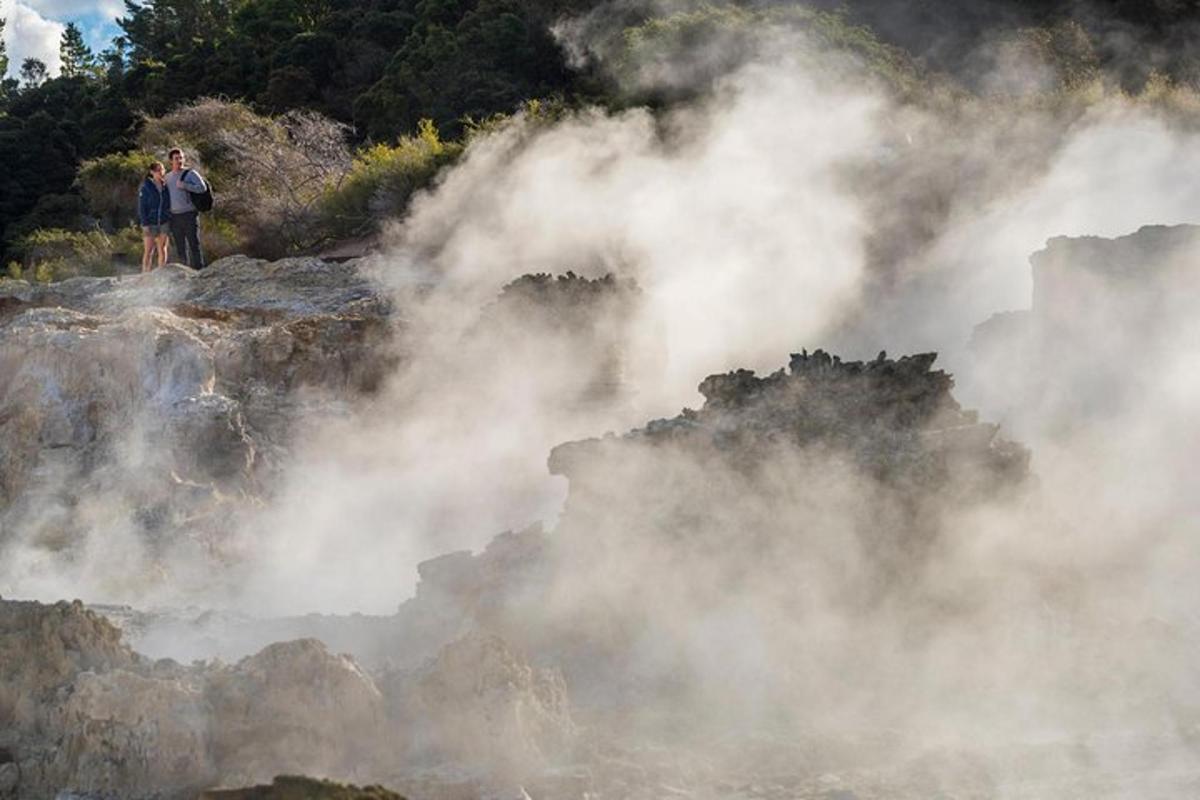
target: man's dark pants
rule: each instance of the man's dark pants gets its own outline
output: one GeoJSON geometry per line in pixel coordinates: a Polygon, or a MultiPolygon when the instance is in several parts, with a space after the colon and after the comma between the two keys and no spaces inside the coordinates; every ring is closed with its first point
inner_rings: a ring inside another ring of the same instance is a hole
{"type": "Polygon", "coordinates": [[[198,236],[198,212],[194,211],[173,213],[170,219],[170,227],[173,244],[176,251],[176,259],[195,269],[205,268],[205,264],[198,236]]]}

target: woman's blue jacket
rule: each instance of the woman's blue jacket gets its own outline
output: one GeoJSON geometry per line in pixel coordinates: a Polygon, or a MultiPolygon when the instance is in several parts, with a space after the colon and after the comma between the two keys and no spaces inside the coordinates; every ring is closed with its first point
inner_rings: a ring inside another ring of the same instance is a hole
{"type": "Polygon", "coordinates": [[[146,177],[139,191],[139,223],[142,227],[169,223],[170,217],[170,199],[169,192],[165,184],[160,189],[152,178],[146,177]]]}

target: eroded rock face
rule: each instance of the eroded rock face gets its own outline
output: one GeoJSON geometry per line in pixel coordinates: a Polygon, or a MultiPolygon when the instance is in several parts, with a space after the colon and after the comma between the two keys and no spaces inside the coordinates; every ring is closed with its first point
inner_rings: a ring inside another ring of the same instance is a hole
{"type": "Polygon", "coordinates": [[[201,541],[206,548],[217,547],[239,502],[261,496],[284,465],[297,421],[339,413],[345,404],[374,390],[395,360],[386,346],[397,323],[377,287],[352,264],[330,264],[314,259],[288,259],[271,263],[236,257],[218,261],[199,274],[173,265],[145,275],[120,278],[80,278],[46,286],[0,281],[0,551],[19,534],[25,545],[54,551],[69,548],[88,533],[123,528],[147,540],[201,541]]]}
{"type": "Polygon", "coordinates": [[[9,796],[35,800],[68,791],[91,797],[193,797],[198,789],[224,782],[253,783],[281,773],[301,771],[346,779],[380,770],[377,759],[386,742],[396,742],[396,732],[385,729],[384,701],[373,681],[348,657],[331,654],[321,643],[310,639],[275,644],[231,667],[215,662],[184,667],[169,661],[150,662],[125,647],[113,625],[77,603],[52,605],[0,600],[0,748],[13,765],[9,796]]]}
{"type": "Polygon", "coordinates": [[[51,605],[0,600],[0,745],[15,766],[11,796],[22,798],[54,797],[59,790],[72,789],[100,794],[170,792],[209,778],[212,771],[205,754],[207,733],[202,701],[193,679],[181,671],[166,675],[122,644],[118,629],[77,602],[51,605]]]}
{"type": "Polygon", "coordinates": [[[193,797],[200,788],[269,782],[275,775],[300,773],[360,782],[388,779],[398,786],[420,774],[456,773],[477,793],[487,786],[514,786],[535,778],[570,755],[577,736],[562,675],[553,668],[535,667],[497,636],[476,631],[454,639],[415,669],[379,668],[374,678],[349,656],[333,654],[315,638],[278,642],[233,665],[202,661],[185,668],[170,660],[151,662],[128,649],[111,623],[77,603],[52,605],[0,600],[0,773],[2,797],[38,800],[66,792],[97,798],[193,797]]]}
{"type": "Polygon", "coordinates": [[[1025,433],[1051,432],[1114,419],[1145,402],[1144,392],[1163,375],[1184,367],[1179,360],[1194,358],[1196,336],[1194,288],[1200,277],[1200,225],[1146,226],[1129,235],[1111,239],[1099,237],[1055,237],[1030,258],[1033,278],[1032,308],[997,314],[976,327],[970,344],[978,360],[972,376],[978,394],[987,398],[991,411],[1025,433]]]}
{"type": "Polygon", "coordinates": [[[49,709],[54,705],[55,693],[82,672],[127,669],[137,663],[137,658],[121,641],[120,632],[105,619],[87,610],[78,602],[62,602],[48,606],[33,602],[0,601],[0,732],[17,728],[37,728],[45,725],[49,709]]]}
{"type": "Polygon", "coordinates": [[[212,780],[217,768],[210,752],[211,716],[205,699],[203,677],[195,672],[168,668],[163,669],[84,671],[59,692],[61,705],[56,709],[52,726],[55,757],[45,766],[44,779],[49,789],[68,788],[84,793],[101,795],[146,796],[176,792],[185,793],[212,780]]]}

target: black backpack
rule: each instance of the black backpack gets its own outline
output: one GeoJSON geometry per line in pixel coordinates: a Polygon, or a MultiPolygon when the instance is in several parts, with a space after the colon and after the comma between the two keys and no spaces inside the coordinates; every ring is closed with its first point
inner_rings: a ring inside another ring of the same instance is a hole
{"type": "MultiPolygon", "coordinates": [[[[193,204],[197,211],[202,212],[206,212],[212,209],[214,200],[210,181],[205,181],[206,190],[202,193],[192,193],[190,196],[193,204]]],[[[185,171],[179,180],[185,180],[188,173],[193,171],[189,169],[185,171]]]]}

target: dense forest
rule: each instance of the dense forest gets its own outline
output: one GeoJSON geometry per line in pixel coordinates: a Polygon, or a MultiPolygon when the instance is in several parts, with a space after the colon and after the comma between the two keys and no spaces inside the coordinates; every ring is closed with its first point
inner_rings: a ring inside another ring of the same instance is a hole
{"type": "MultiPolygon", "coordinates": [[[[1100,0],[1087,4],[1048,4],[1024,0],[993,0],[965,5],[954,0],[813,0],[807,4],[693,5],[668,11],[628,3],[602,7],[593,0],[152,0],[142,4],[127,0],[117,36],[101,54],[90,51],[74,23],[62,34],[62,73],[51,79],[43,63],[27,59],[0,86],[0,263],[16,274],[58,254],[60,266],[90,250],[103,262],[124,246],[137,247],[132,197],[145,163],[174,141],[190,148],[225,188],[243,186],[249,194],[271,164],[251,164],[254,150],[271,154],[277,167],[297,169],[305,195],[270,199],[283,228],[256,226],[245,215],[269,199],[248,197],[208,228],[216,249],[243,249],[275,255],[362,233],[403,207],[408,196],[458,154],[465,139],[503,114],[583,105],[670,104],[674,96],[632,92],[610,72],[573,62],[551,32],[558,21],[604,12],[615,48],[653,48],[721,26],[743,26],[778,13],[789,13],[837,47],[852,50],[911,89],[931,80],[951,83],[960,91],[985,94],[1006,89],[987,83],[989,43],[1014,39],[1056,68],[1055,92],[1092,81],[1110,90],[1135,93],[1154,80],[1186,88],[1200,85],[1200,57],[1184,46],[1200,24],[1200,2],[1100,0]]],[[[0,48],[0,68],[10,66],[0,48]]]]}

